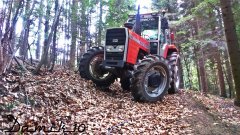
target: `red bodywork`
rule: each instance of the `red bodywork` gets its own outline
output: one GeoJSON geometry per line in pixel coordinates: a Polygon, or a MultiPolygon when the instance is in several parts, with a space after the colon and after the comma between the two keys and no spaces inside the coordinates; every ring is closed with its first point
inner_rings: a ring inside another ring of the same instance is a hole
{"type": "Polygon", "coordinates": [[[166,58],[167,58],[167,57],[169,54],[170,51],[171,53],[174,52],[178,52],[178,50],[175,45],[171,44],[172,45],[167,45],[164,49],[163,57],[166,58]]]}
{"type": "MultiPolygon", "coordinates": [[[[127,58],[126,62],[132,64],[136,64],[136,62],[140,49],[145,52],[150,53],[150,43],[144,38],[140,36],[134,32],[130,30],[127,31],[129,31],[128,34],[129,32],[128,41],[128,45],[127,58]]],[[[178,51],[175,45],[171,44],[172,45],[167,45],[164,47],[164,51],[162,55],[163,55],[164,58],[168,58],[166,57],[170,54],[168,53],[176,52],[178,51]]]]}
{"type": "Polygon", "coordinates": [[[149,53],[149,49],[150,45],[148,41],[140,36],[134,32],[130,30],[127,31],[129,31],[128,44],[127,60],[126,62],[128,63],[135,64],[138,56],[138,54],[140,50],[140,49],[144,51],[145,52],[149,53]]]}

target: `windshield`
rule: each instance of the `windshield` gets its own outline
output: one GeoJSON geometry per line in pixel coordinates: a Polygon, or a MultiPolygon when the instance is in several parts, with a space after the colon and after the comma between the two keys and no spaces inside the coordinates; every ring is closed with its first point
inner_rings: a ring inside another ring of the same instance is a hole
{"type": "MultiPolygon", "coordinates": [[[[141,36],[146,39],[149,40],[158,40],[158,27],[159,17],[154,17],[150,16],[149,18],[149,16],[145,18],[141,18],[141,36]]],[[[127,21],[134,24],[136,23],[136,22],[135,18],[132,18],[127,21]]]]}
{"type": "Polygon", "coordinates": [[[152,17],[154,18],[149,18],[141,20],[141,26],[142,30],[141,34],[145,39],[150,40],[157,40],[158,38],[158,17],[152,17]]]}
{"type": "Polygon", "coordinates": [[[157,40],[158,38],[158,30],[156,29],[152,29],[150,30],[143,30],[142,35],[145,39],[150,40],[157,40]]]}

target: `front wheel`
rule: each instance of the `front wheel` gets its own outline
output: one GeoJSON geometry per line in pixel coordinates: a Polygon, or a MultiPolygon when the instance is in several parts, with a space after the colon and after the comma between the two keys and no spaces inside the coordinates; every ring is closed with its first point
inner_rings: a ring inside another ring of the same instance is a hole
{"type": "Polygon", "coordinates": [[[80,76],[88,80],[90,79],[91,80],[96,84],[96,86],[103,88],[109,87],[115,80],[116,79],[115,75],[105,70],[101,65],[104,59],[104,51],[103,47],[94,47],[86,52],[80,60],[79,68],[80,76]]]}
{"type": "Polygon", "coordinates": [[[159,56],[150,55],[145,58],[138,64],[133,76],[132,81],[131,89],[132,91],[132,95],[135,100],[140,101],[154,102],[162,99],[167,91],[169,87],[170,83],[170,76],[169,68],[167,62],[164,58],[159,56]]]}

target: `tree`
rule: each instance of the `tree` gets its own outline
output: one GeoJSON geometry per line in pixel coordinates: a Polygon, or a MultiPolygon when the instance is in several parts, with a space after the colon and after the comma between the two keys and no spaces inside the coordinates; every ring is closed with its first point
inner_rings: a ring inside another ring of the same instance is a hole
{"type": "MultiPolygon", "coordinates": [[[[51,63],[50,67],[49,71],[50,71],[52,72],[54,68],[56,59],[56,46],[57,34],[57,30],[59,23],[59,16],[56,21],[56,25],[54,25],[53,36],[52,48],[51,51],[52,49],[50,60],[50,65],[51,63]]],[[[54,9],[56,15],[57,14],[59,6],[59,0],[55,0],[55,5],[54,9]]]]}
{"type": "Polygon", "coordinates": [[[220,55],[219,50],[217,50],[217,48],[213,48],[216,49],[216,52],[215,50],[216,54],[215,57],[217,65],[217,71],[219,82],[220,91],[220,95],[221,97],[225,97],[226,99],[227,95],[225,87],[224,75],[222,66],[221,59],[220,55]]]}
{"type": "Polygon", "coordinates": [[[78,5],[78,1],[76,0],[72,0],[71,15],[71,36],[72,36],[70,49],[70,53],[69,68],[72,70],[74,70],[76,57],[76,43],[78,34],[77,29],[77,21],[78,23],[77,19],[78,21],[77,13],[78,5]]]}
{"type": "Polygon", "coordinates": [[[238,42],[238,40],[236,30],[236,26],[234,20],[233,14],[232,12],[231,1],[225,0],[220,0],[222,12],[225,29],[225,31],[227,42],[230,59],[232,67],[233,76],[235,85],[236,93],[235,101],[235,105],[240,106],[240,58],[239,60],[240,52],[240,45],[238,42]]]}
{"type": "Polygon", "coordinates": [[[103,18],[102,20],[103,14],[103,0],[99,0],[99,6],[100,4],[99,10],[99,14],[98,29],[97,44],[99,46],[101,46],[102,40],[102,36],[103,22],[103,18]]]}
{"type": "Polygon", "coordinates": [[[39,59],[40,57],[40,46],[41,36],[42,22],[43,14],[42,9],[43,11],[42,7],[43,9],[43,0],[41,0],[39,8],[39,12],[38,27],[38,35],[37,40],[35,53],[36,59],[39,59]]]}
{"type": "Polygon", "coordinates": [[[37,75],[40,70],[42,66],[43,65],[47,65],[48,57],[49,52],[48,54],[49,49],[50,45],[50,44],[52,41],[54,29],[55,28],[57,24],[57,20],[59,19],[62,9],[62,6],[60,7],[55,15],[52,26],[51,27],[50,33],[48,35],[49,30],[49,26],[50,10],[50,4],[48,0],[46,13],[45,20],[45,27],[44,31],[45,35],[43,52],[41,56],[41,59],[36,68],[34,71],[35,75],[36,73],[37,75]]]}

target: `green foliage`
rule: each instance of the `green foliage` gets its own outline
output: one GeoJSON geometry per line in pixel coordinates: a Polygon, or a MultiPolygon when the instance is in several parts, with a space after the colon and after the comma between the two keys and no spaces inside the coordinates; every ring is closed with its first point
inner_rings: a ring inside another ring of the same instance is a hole
{"type": "Polygon", "coordinates": [[[160,10],[165,9],[169,11],[167,12],[173,13],[177,12],[178,2],[175,0],[152,0],[152,4],[153,2],[152,7],[155,11],[156,8],[156,10],[160,10]]]}
{"type": "Polygon", "coordinates": [[[134,10],[134,2],[136,1],[132,0],[110,0],[106,3],[108,6],[108,13],[106,17],[106,26],[109,27],[117,27],[121,26],[127,21],[128,15],[130,12],[134,10]]]}
{"type": "Polygon", "coordinates": [[[233,4],[233,9],[234,17],[236,25],[236,30],[238,35],[239,43],[240,41],[240,15],[239,17],[240,9],[240,2],[236,0],[235,0],[233,4]]]}

